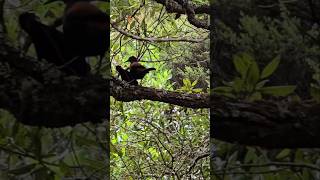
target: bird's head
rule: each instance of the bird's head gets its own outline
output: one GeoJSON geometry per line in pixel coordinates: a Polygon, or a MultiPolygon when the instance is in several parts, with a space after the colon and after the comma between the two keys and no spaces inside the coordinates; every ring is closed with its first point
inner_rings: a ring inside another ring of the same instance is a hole
{"type": "Polygon", "coordinates": [[[118,71],[124,70],[123,69],[121,66],[117,65],[116,68],[117,72],[118,71]]]}
{"type": "Polygon", "coordinates": [[[20,14],[19,18],[20,20],[33,19],[38,19],[38,17],[34,14],[36,13],[27,12],[23,12],[25,13],[20,14]]]}
{"type": "Polygon", "coordinates": [[[133,56],[129,57],[129,59],[125,62],[130,62],[130,63],[134,62],[138,62],[140,60],[135,57],[136,56],[133,56]]]}
{"type": "Polygon", "coordinates": [[[24,29],[29,29],[27,28],[31,26],[30,22],[32,22],[39,21],[39,17],[36,16],[35,13],[25,12],[21,14],[20,14],[19,18],[19,22],[20,26],[24,29]]]}

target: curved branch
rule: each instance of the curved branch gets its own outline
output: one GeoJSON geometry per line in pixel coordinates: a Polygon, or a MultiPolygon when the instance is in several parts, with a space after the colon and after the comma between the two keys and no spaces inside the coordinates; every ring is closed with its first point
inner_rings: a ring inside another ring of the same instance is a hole
{"type": "Polygon", "coordinates": [[[187,174],[191,173],[192,170],[196,165],[198,161],[211,155],[208,153],[204,153],[198,156],[193,160],[192,164],[189,168],[187,173],[189,173],[187,174]]]}
{"type": "Polygon", "coordinates": [[[170,13],[186,14],[187,16],[187,18],[190,24],[194,25],[196,27],[210,30],[210,26],[206,21],[200,20],[196,18],[196,14],[202,14],[204,13],[209,15],[210,13],[210,6],[208,5],[204,5],[198,6],[198,7],[193,4],[185,3],[186,5],[184,6],[173,0],[154,0],[158,3],[161,4],[166,7],[167,12],[170,13]]]}
{"type": "MultiPolygon", "coordinates": [[[[174,1],[170,1],[166,2],[166,0],[155,0],[156,2],[165,6],[166,6],[168,12],[170,13],[174,13],[185,14],[185,9],[180,5],[174,1]]],[[[191,8],[194,9],[195,14],[210,14],[210,6],[205,4],[206,5],[201,5],[197,6],[193,4],[190,4],[191,8]]]]}
{"type": "Polygon", "coordinates": [[[182,42],[197,43],[201,43],[206,39],[196,39],[178,38],[144,38],[133,34],[122,29],[118,27],[117,27],[115,23],[111,23],[111,26],[120,33],[124,35],[133,39],[139,40],[139,41],[156,42],[182,42]]]}

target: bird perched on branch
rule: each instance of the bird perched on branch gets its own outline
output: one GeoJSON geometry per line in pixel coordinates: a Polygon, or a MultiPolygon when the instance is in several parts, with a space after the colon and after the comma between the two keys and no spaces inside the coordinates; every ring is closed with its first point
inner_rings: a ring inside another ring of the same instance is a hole
{"type": "Polygon", "coordinates": [[[78,57],[71,53],[70,49],[65,45],[65,41],[63,33],[59,31],[52,27],[46,25],[39,22],[38,17],[34,13],[30,13],[26,12],[27,13],[22,13],[19,17],[19,23],[22,29],[30,36],[33,43],[35,47],[36,53],[39,60],[45,59],[49,62],[54,64],[58,66],[63,66],[61,70],[69,74],[75,74],[81,76],[87,75],[90,71],[90,66],[86,63],[84,58],[78,57]]]}
{"type": "Polygon", "coordinates": [[[116,66],[116,69],[121,77],[121,79],[129,83],[129,84],[136,85],[138,84],[137,80],[133,78],[132,73],[127,70],[124,69],[120,66],[116,66]]]}
{"type": "Polygon", "coordinates": [[[130,64],[129,69],[131,74],[133,78],[137,80],[138,79],[143,79],[144,76],[148,73],[153,70],[157,70],[154,68],[147,68],[139,63],[139,59],[133,56],[132,56],[125,62],[130,62],[130,64]]]}
{"type": "Polygon", "coordinates": [[[66,5],[66,7],[62,18],[63,30],[66,40],[68,46],[72,47],[72,53],[81,56],[100,56],[100,64],[109,46],[109,24],[110,20],[109,16],[94,5],[89,2],[94,0],[48,0],[46,4],[57,1],[63,1],[66,5]]]}

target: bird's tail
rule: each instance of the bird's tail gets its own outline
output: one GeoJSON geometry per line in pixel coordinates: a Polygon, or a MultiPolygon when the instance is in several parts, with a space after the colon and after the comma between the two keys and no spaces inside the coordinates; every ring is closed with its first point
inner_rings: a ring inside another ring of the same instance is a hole
{"type": "Polygon", "coordinates": [[[31,33],[36,33],[36,28],[39,28],[39,24],[40,24],[37,19],[38,17],[33,13],[26,12],[21,14],[20,13],[19,19],[19,23],[21,28],[25,30],[26,32],[31,33]]]}
{"type": "Polygon", "coordinates": [[[130,76],[128,72],[120,66],[116,66],[116,70],[117,70],[122,79],[123,80],[127,81],[130,80],[130,76]]]}
{"type": "Polygon", "coordinates": [[[157,70],[154,68],[148,68],[144,71],[148,72],[153,70],[157,70]]]}

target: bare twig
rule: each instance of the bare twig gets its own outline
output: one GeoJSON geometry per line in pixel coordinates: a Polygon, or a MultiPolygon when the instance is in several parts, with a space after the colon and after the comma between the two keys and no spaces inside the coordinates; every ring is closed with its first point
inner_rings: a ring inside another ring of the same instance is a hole
{"type": "Polygon", "coordinates": [[[193,161],[192,165],[189,167],[188,174],[191,173],[192,169],[194,168],[198,161],[209,156],[211,154],[207,153],[204,153],[196,157],[193,161]]]}

